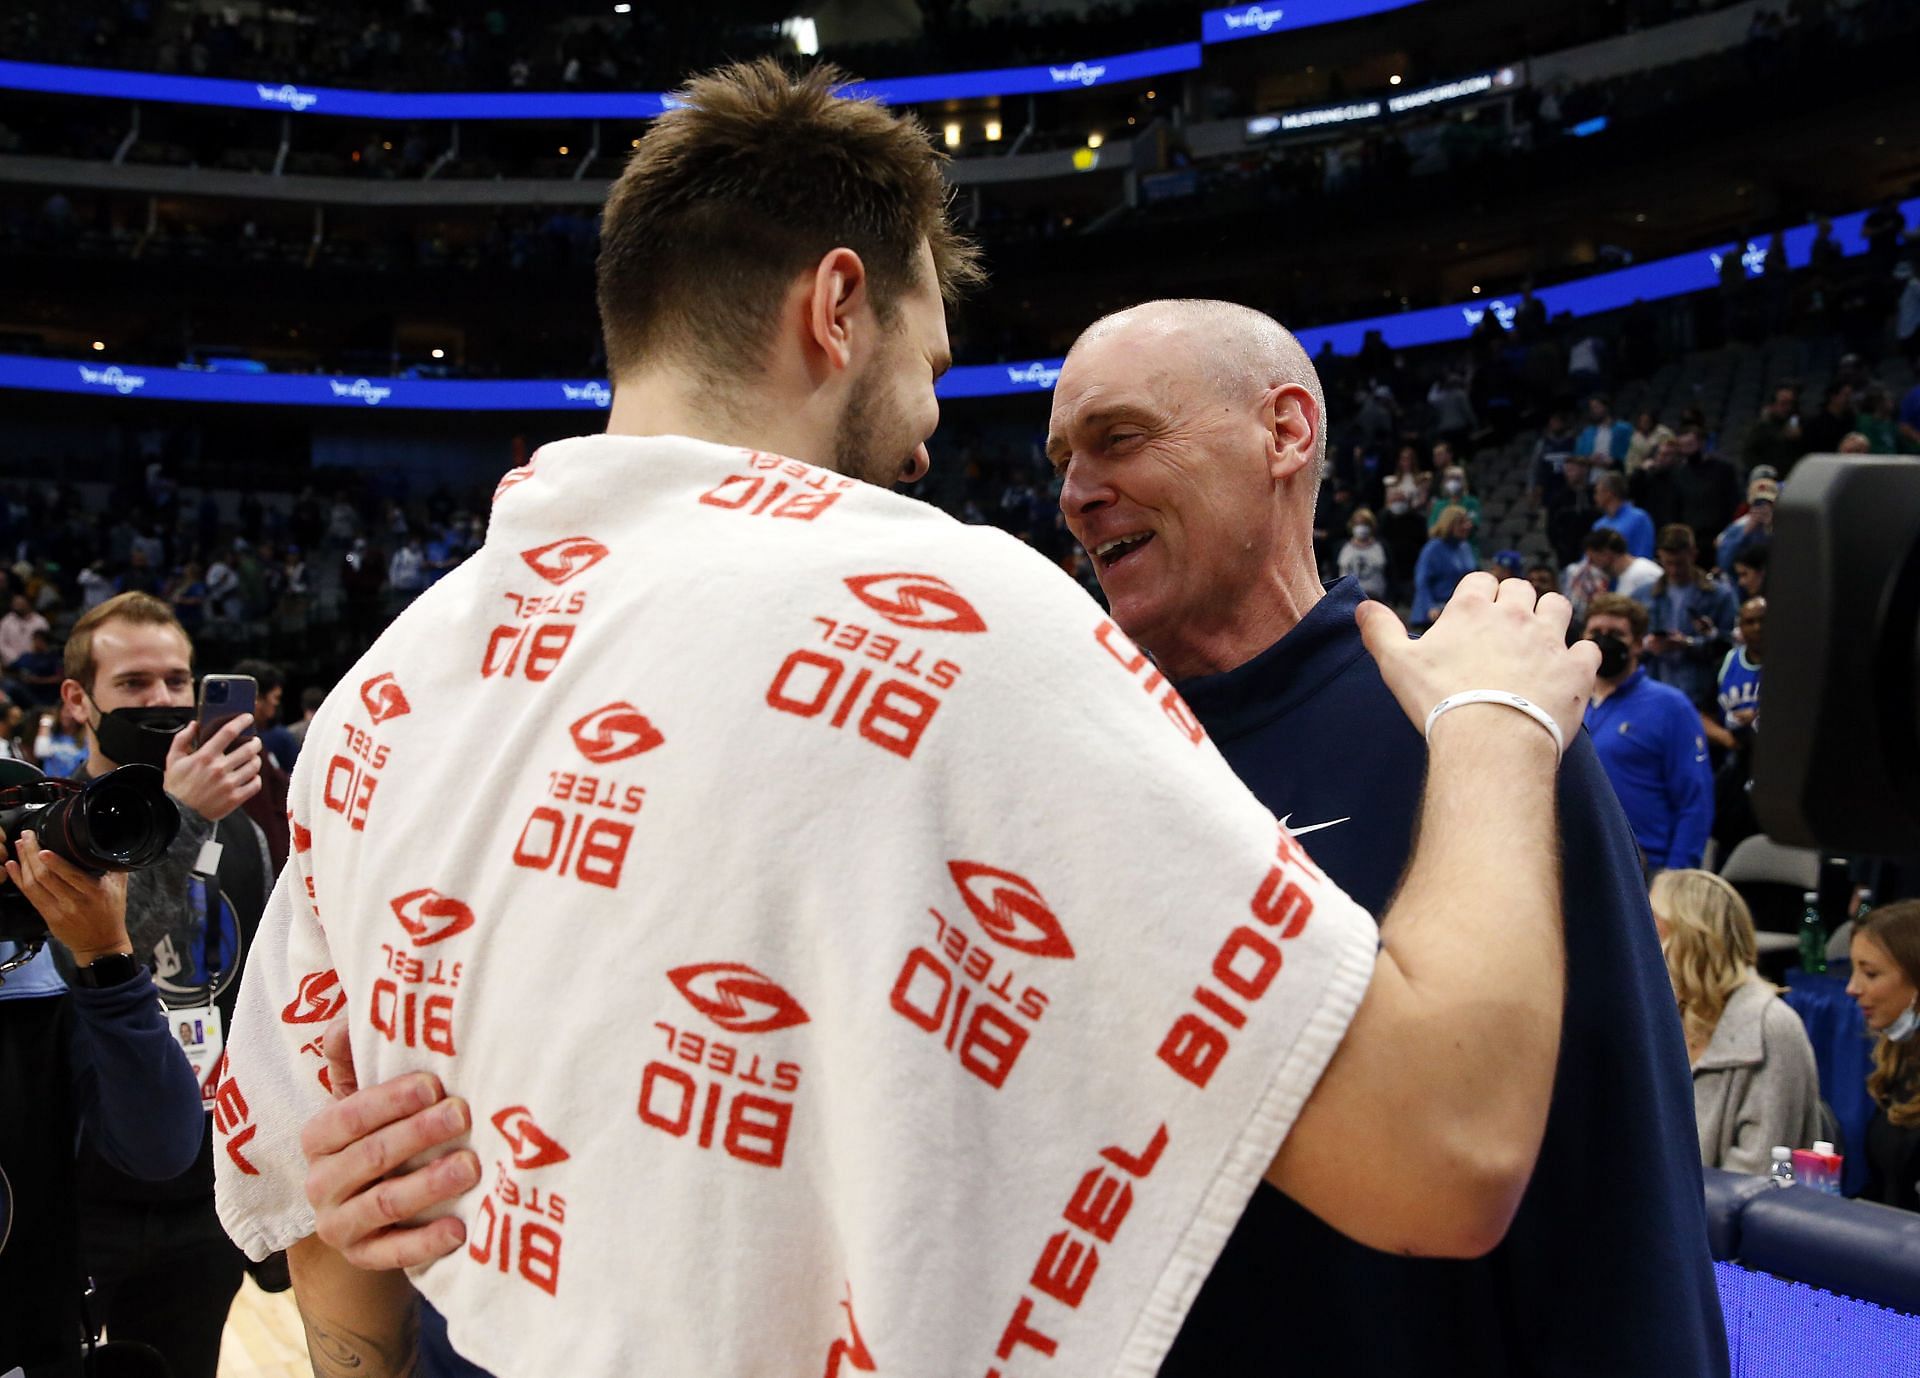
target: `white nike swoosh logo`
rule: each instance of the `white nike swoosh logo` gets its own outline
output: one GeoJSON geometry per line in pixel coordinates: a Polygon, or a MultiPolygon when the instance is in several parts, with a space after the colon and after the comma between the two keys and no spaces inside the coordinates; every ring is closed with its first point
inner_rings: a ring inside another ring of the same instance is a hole
{"type": "Polygon", "coordinates": [[[1288,831],[1290,835],[1295,838],[1338,825],[1351,820],[1351,816],[1325,822],[1299,827],[1290,826],[1291,813],[1280,820],[1280,825],[1288,831]]]}

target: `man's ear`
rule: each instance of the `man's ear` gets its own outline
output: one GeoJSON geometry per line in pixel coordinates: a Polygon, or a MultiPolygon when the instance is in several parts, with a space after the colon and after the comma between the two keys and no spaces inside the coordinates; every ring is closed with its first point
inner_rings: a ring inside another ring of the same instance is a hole
{"type": "Polygon", "coordinates": [[[1262,402],[1261,420],[1265,435],[1269,476],[1276,481],[1284,481],[1316,463],[1322,424],[1320,407],[1312,392],[1299,384],[1283,383],[1270,388],[1262,402]]]}
{"type": "Polygon", "coordinates": [[[831,369],[842,370],[851,366],[861,315],[869,303],[869,279],[859,254],[842,246],[827,253],[816,266],[805,302],[806,339],[831,369]]]}

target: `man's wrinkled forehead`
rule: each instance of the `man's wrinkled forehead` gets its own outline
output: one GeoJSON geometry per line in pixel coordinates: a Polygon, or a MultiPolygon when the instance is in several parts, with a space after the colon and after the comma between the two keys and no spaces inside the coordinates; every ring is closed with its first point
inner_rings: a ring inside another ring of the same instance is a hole
{"type": "Polygon", "coordinates": [[[1167,415],[1196,400],[1203,382],[1192,345],[1180,327],[1138,320],[1097,329],[1077,342],[1065,361],[1055,389],[1049,436],[1058,436],[1107,413],[1132,409],[1167,415]]]}

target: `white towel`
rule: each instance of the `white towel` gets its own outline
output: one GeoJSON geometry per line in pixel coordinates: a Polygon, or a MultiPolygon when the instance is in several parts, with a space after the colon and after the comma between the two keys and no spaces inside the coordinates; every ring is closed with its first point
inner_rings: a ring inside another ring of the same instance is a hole
{"type": "Polygon", "coordinates": [[[462,1354],[502,1376],[1153,1374],[1228,1234],[1347,1026],[1370,977],[1377,932],[1238,783],[1167,682],[1061,571],[998,531],[965,527],[926,505],[793,461],[676,438],[593,437],[551,445],[501,483],[486,547],[399,618],[318,713],[292,784],[295,856],[276,888],[244,981],[216,1117],[222,1223],[255,1259],[312,1231],[297,1135],[325,1099],[317,1037],[344,997],[362,1085],[429,1068],[471,1103],[484,1181],[458,1203],[469,1245],[415,1273],[462,1354]]]}

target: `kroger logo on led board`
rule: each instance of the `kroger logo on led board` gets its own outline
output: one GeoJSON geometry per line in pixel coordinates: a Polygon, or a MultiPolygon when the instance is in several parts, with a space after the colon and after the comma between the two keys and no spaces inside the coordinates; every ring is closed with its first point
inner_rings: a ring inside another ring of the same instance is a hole
{"type": "Polygon", "coordinates": [[[259,98],[262,102],[286,106],[297,112],[303,112],[318,102],[319,98],[317,94],[301,90],[292,84],[287,84],[277,87],[257,83],[256,90],[259,98]]]}
{"type": "Polygon", "coordinates": [[[589,382],[583,385],[561,384],[563,395],[566,400],[576,402],[588,402],[603,409],[610,406],[612,393],[605,384],[598,382],[589,382]]]}
{"type": "Polygon", "coordinates": [[[361,399],[369,406],[375,406],[393,394],[393,388],[376,385],[364,378],[360,378],[346,384],[336,380],[328,380],[334,397],[361,399]]]}
{"type": "Polygon", "coordinates": [[[1056,384],[1061,369],[1054,367],[1048,367],[1038,360],[1021,367],[1007,366],[1008,379],[1011,383],[1032,385],[1044,389],[1052,389],[1056,384]]]}
{"type": "Polygon", "coordinates": [[[124,397],[147,384],[146,376],[126,374],[117,364],[102,370],[79,365],[79,372],[82,382],[91,385],[111,388],[124,397]]]}
{"type": "Polygon", "coordinates": [[[1109,69],[1104,65],[1091,65],[1083,61],[1077,61],[1068,68],[1050,66],[1048,70],[1051,78],[1056,84],[1078,84],[1089,87],[1101,80],[1109,69]]]}
{"type": "Polygon", "coordinates": [[[1278,8],[1264,8],[1258,3],[1239,10],[1229,9],[1223,12],[1221,17],[1228,30],[1251,29],[1263,34],[1267,33],[1284,18],[1285,10],[1278,8]]]}

